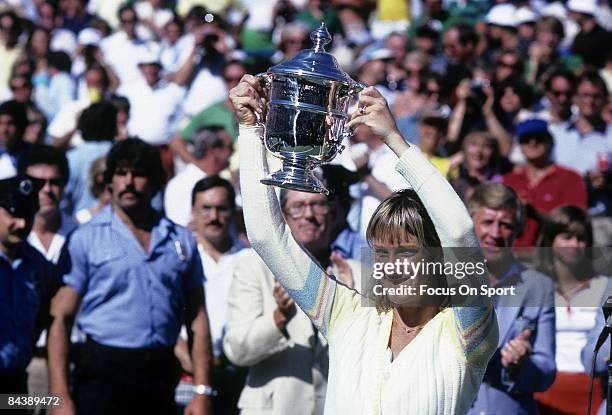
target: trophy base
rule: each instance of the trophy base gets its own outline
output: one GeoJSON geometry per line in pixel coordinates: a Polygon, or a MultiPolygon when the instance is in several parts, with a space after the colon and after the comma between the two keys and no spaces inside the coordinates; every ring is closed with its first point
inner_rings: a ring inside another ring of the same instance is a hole
{"type": "Polygon", "coordinates": [[[328,195],[329,191],[324,187],[320,180],[315,177],[312,171],[313,165],[309,162],[304,163],[304,160],[284,160],[282,170],[275,172],[260,180],[262,184],[275,186],[291,190],[312,193],[318,193],[328,195]]]}

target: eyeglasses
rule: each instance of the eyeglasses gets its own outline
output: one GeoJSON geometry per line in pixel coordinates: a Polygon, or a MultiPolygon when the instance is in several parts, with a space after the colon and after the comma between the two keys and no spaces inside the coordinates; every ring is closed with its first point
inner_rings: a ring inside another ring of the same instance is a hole
{"type": "Polygon", "coordinates": [[[603,95],[599,93],[577,93],[576,96],[583,99],[586,98],[591,98],[594,100],[601,100],[603,97],[603,95]]]}
{"type": "Polygon", "coordinates": [[[298,202],[290,204],[285,208],[286,212],[291,218],[296,219],[303,217],[306,211],[306,207],[309,206],[315,214],[327,214],[331,208],[327,200],[320,200],[309,203],[298,202]]]}

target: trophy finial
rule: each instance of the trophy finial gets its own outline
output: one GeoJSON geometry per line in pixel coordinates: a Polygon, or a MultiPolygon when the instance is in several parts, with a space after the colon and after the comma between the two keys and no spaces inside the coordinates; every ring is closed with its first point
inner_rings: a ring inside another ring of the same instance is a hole
{"type": "Polygon", "coordinates": [[[324,22],[322,22],[318,29],[311,32],[310,37],[313,42],[313,48],[314,52],[325,52],[325,46],[330,43],[332,39],[330,34],[328,31],[324,22]]]}

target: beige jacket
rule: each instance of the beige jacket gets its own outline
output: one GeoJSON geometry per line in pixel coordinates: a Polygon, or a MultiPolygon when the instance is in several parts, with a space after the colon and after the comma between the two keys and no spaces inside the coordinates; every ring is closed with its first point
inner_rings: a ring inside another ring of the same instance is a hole
{"type": "MultiPolygon", "coordinates": [[[[273,313],[277,306],[273,296],[275,278],[253,249],[246,249],[241,252],[236,265],[230,290],[224,340],[224,351],[229,360],[240,366],[250,366],[247,381],[238,404],[242,415],[267,414],[317,415],[323,413],[328,367],[327,341],[314,328],[307,316],[298,308],[296,316],[287,324],[288,339],[284,337],[274,322],[273,313]]],[[[359,269],[359,262],[349,260],[356,282],[359,269]]]]}

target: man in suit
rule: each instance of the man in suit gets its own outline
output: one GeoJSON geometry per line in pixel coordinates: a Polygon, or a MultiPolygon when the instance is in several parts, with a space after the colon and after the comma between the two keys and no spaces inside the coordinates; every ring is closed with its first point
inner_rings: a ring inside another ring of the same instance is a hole
{"type": "MultiPolygon", "coordinates": [[[[323,413],[328,365],[327,343],[314,327],[308,318],[295,304],[253,249],[243,250],[234,271],[234,276],[230,289],[224,348],[225,354],[236,365],[250,367],[245,388],[242,392],[238,405],[242,415],[253,414],[273,414],[314,415],[323,413]]],[[[333,194],[328,198],[320,194],[282,190],[280,199],[284,215],[294,237],[324,266],[329,268],[332,274],[349,286],[353,285],[359,272],[358,262],[347,260],[332,250],[332,227],[337,213],[333,194]]]]}
{"type": "Polygon", "coordinates": [[[480,390],[469,414],[538,414],[537,407],[532,393],[547,390],[554,381],[556,371],[555,360],[555,332],[554,287],[551,279],[545,275],[520,263],[511,252],[511,246],[523,223],[522,207],[516,193],[507,186],[497,183],[484,183],[477,188],[468,202],[468,208],[474,221],[476,231],[486,259],[491,287],[515,287],[515,295],[499,296],[494,299],[499,327],[499,340],[498,349],[489,362],[480,390]]]}

